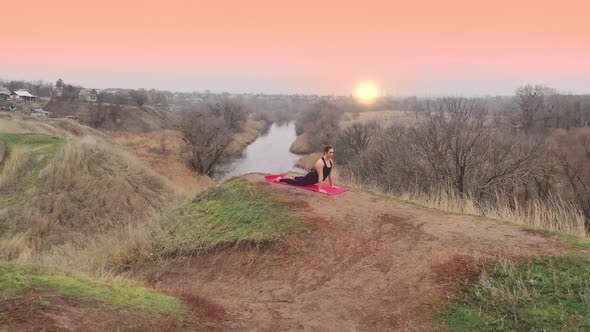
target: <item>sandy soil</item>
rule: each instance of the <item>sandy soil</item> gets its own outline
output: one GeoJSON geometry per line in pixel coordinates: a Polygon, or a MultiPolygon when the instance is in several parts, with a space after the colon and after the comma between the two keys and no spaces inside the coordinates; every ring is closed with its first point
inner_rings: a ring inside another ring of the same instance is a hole
{"type": "MultiPolygon", "coordinates": [[[[182,295],[199,295],[212,309],[209,315],[217,328],[225,330],[261,330],[274,331],[293,330],[332,331],[419,331],[436,330],[437,326],[424,304],[441,294],[447,286],[472,268],[473,262],[491,260],[504,256],[509,257],[554,254],[574,248],[555,237],[478,217],[452,215],[403,203],[386,197],[363,192],[351,191],[333,197],[264,182],[262,173],[245,176],[258,187],[295,202],[292,206],[310,220],[314,231],[309,234],[288,239],[274,248],[228,250],[193,258],[169,262],[167,266],[141,266],[132,274],[158,288],[182,295]]],[[[197,330],[201,328],[187,324],[185,330],[197,330]]]]}

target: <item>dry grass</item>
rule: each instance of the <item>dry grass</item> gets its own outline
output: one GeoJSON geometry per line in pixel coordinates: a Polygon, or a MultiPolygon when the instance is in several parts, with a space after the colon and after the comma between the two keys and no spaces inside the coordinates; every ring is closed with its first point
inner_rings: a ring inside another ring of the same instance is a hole
{"type": "Polygon", "coordinates": [[[126,105],[103,103],[96,103],[92,104],[76,100],[72,101],[62,101],[52,100],[44,106],[44,109],[61,118],[71,115],[77,116],[79,122],[103,130],[119,130],[136,133],[157,131],[172,128],[173,124],[177,122],[177,114],[173,112],[153,106],[147,105],[142,106],[132,105],[126,105]],[[103,115],[99,121],[95,115],[99,113],[103,115]]]}
{"type": "Polygon", "coordinates": [[[415,113],[411,111],[389,110],[385,111],[369,111],[365,112],[353,113],[346,113],[343,119],[340,123],[340,128],[345,128],[351,125],[356,122],[367,123],[365,122],[377,121],[381,123],[393,124],[398,125],[410,125],[416,122],[415,113]]]}
{"type": "Polygon", "coordinates": [[[57,136],[72,137],[70,136],[80,137],[90,135],[99,138],[105,137],[100,132],[91,128],[82,125],[74,121],[65,119],[50,119],[27,116],[19,113],[15,114],[10,113],[0,117],[0,132],[17,134],[26,133],[33,133],[57,136]]]}
{"type": "Polygon", "coordinates": [[[147,218],[145,222],[139,223],[132,221],[120,227],[116,227],[106,231],[93,234],[85,234],[81,232],[70,232],[65,243],[54,245],[43,251],[35,250],[30,244],[30,238],[28,234],[22,233],[10,238],[0,240],[0,252],[2,260],[7,260],[29,265],[42,266],[52,270],[81,275],[113,279],[122,279],[122,273],[127,267],[136,263],[138,259],[148,259],[153,256],[154,238],[160,237],[163,230],[161,226],[162,221],[173,207],[188,202],[189,197],[185,197],[186,201],[180,200],[164,209],[155,216],[147,218]]]}
{"type": "MultiPolygon", "coordinates": [[[[513,209],[509,208],[507,204],[483,208],[478,206],[474,198],[450,194],[453,190],[441,190],[432,194],[418,193],[404,193],[400,195],[393,195],[403,200],[417,203],[421,205],[449,212],[462,214],[479,215],[541,228],[563,232],[579,237],[588,237],[589,235],[585,229],[583,213],[579,208],[565,201],[559,197],[551,197],[547,202],[537,201],[530,202],[526,207],[518,206],[513,209]]],[[[387,194],[383,189],[375,185],[366,184],[349,175],[337,179],[338,183],[371,191],[387,194]]]]}
{"type": "MultiPolygon", "coordinates": [[[[51,159],[40,167],[37,152],[24,146],[18,146],[4,165],[0,177],[0,201],[10,201],[10,205],[2,204],[0,218],[6,226],[0,233],[0,259],[35,264],[66,272],[97,276],[114,276],[139,257],[149,257],[153,248],[153,238],[161,232],[159,215],[166,215],[166,211],[185,202],[197,192],[212,186],[213,182],[207,177],[195,175],[186,164],[187,157],[181,132],[168,130],[150,133],[134,134],[121,132],[75,137],[85,133],[94,134],[94,130],[70,121],[36,120],[12,117],[2,122],[4,130],[14,132],[36,132],[56,134],[71,137],[63,148],[52,155],[51,159]],[[34,169],[38,169],[37,175],[27,187],[31,190],[22,191],[23,181],[34,169]],[[132,153],[108,141],[109,135],[117,142],[127,146],[132,153]],[[146,167],[138,160],[143,160],[156,171],[146,167]]],[[[237,139],[236,146],[242,147],[254,140],[263,128],[264,122],[249,121],[246,130],[237,139]]]]}
{"type": "Polygon", "coordinates": [[[148,133],[109,132],[106,134],[116,142],[129,148],[129,153],[131,153],[144,162],[157,172],[185,190],[194,193],[202,191],[214,185],[214,183],[209,177],[197,175],[189,166],[188,162],[190,154],[186,147],[181,131],[166,130],[148,133]]]}
{"type": "Polygon", "coordinates": [[[578,237],[586,237],[589,235],[585,229],[583,213],[579,208],[567,202],[560,197],[551,197],[547,202],[537,201],[530,202],[526,207],[517,206],[513,211],[506,203],[485,214],[488,216],[506,220],[511,220],[536,227],[545,228],[571,234],[578,237]]]}
{"type": "Polygon", "coordinates": [[[432,194],[418,193],[405,193],[399,196],[404,200],[415,201],[428,206],[441,210],[461,214],[478,215],[482,214],[480,210],[476,205],[474,199],[470,198],[463,198],[452,193],[452,191],[446,190],[440,190],[432,194]]]}
{"type": "MultiPolygon", "coordinates": [[[[133,133],[117,131],[110,132],[106,134],[116,142],[129,148],[130,152],[143,161],[153,169],[186,191],[197,193],[214,186],[213,180],[206,176],[199,175],[191,169],[189,163],[190,153],[180,131],[170,130],[164,130],[147,133],[133,133]]],[[[231,144],[228,149],[230,155],[239,155],[244,148],[255,140],[266,125],[264,121],[255,121],[251,119],[245,123],[244,131],[235,135],[231,144]]]]}
{"type": "Polygon", "coordinates": [[[314,152],[314,150],[310,145],[307,134],[303,132],[303,134],[298,136],[292,144],[290,148],[290,152],[297,154],[306,154],[314,152]]]}
{"type": "MultiPolygon", "coordinates": [[[[139,257],[150,257],[154,239],[161,231],[160,221],[169,209],[187,202],[195,193],[214,185],[210,178],[196,176],[187,165],[182,134],[171,130],[149,133],[135,134],[120,132],[108,133],[107,136],[68,120],[37,120],[13,117],[0,119],[3,130],[14,133],[35,132],[71,137],[60,150],[54,152],[50,159],[40,166],[38,152],[25,146],[17,146],[1,169],[0,178],[0,202],[11,202],[0,206],[0,225],[6,225],[0,232],[0,259],[44,266],[60,271],[94,276],[113,277],[139,257]],[[109,142],[108,136],[129,148],[133,153],[109,142]],[[23,192],[23,179],[32,179],[23,192]],[[145,167],[143,161],[164,176],[145,167]],[[28,176],[36,168],[37,176],[28,176]]],[[[246,130],[236,138],[236,146],[242,148],[256,138],[264,126],[264,122],[248,121],[246,130]]]]}
{"type": "Polygon", "coordinates": [[[124,227],[93,235],[76,234],[70,238],[67,243],[55,246],[46,251],[34,253],[23,253],[14,260],[18,262],[42,266],[58,271],[98,277],[115,278],[128,266],[132,265],[138,257],[150,257],[153,246],[153,237],[161,230],[153,217],[148,222],[140,224],[129,224],[124,227]]]}
{"type": "MultiPolygon", "coordinates": [[[[147,257],[143,252],[157,228],[152,221],[156,215],[183,202],[193,195],[152,170],[119,146],[109,142],[106,136],[92,129],[69,120],[33,119],[15,115],[0,118],[0,131],[14,133],[35,133],[65,136],[66,140],[35,134],[20,135],[4,134],[10,143],[11,149],[9,156],[0,169],[0,259],[40,265],[67,272],[104,276],[112,276],[133,257],[147,257]]],[[[150,139],[159,143],[159,136],[150,139]]]]}
{"type": "MultiPolygon", "coordinates": [[[[100,258],[100,250],[95,249],[103,245],[103,259],[118,260],[115,243],[123,243],[127,249],[130,243],[141,237],[141,227],[136,226],[152,218],[158,211],[187,197],[185,192],[116,147],[108,144],[99,144],[92,137],[78,141],[70,141],[46,163],[40,163],[38,152],[30,148],[18,148],[13,151],[0,172],[0,200],[3,204],[0,210],[1,231],[0,246],[0,257],[5,260],[17,260],[23,262],[41,262],[52,267],[67,266],[78,269],[86,269],[94,265],[93,261],[100,258]],[[79,248],[90,248],[93,244],[95,248],[84,251],[79,248]],[[60,253],[51,259],[54,252],[60,253]],[[67,255],[63,250],[72,252],[67,255]]],[[[108,265],[97,263],[97,268],[108,265]]]]}
{"type": "Polygon", "coordinates": [[[588,236],[584,223],[584,217],[582,211],[577,207],[565,201],[559,197],[552,197],[547,201],[533,201],[528,203],[527,206],[517,206],[513,209],[506,204],[483,208],[477,205],[475,199],[469,197],[463,198],[457,195],[452,195],[443,191],[433,194],[405,194],[400,197],[403,199],[415,201],[441,210],[463,214],[479,215],[502,220],[508,220],[514,222],[531,226],[563,232],[580,237],[586,237],[588,236]]]}
{"type": "Polygon", "coordinates": [[[0,201],[1,202],[5,203],[9,200],[12,200],[16,198],[9,194],[14,193],[20,189],[21,181],[26,175],[27,171],[30,171],[33,165],[33,153],[31,148],[24,148],[12,152],[10,156],[3,165],[0,175],[0,195],[5,199],[0,201]]]}

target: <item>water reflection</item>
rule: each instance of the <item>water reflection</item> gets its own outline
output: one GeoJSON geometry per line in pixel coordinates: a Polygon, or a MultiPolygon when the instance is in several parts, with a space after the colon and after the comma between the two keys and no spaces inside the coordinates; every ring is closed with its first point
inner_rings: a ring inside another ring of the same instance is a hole
{"type": "Polygon", "coordinates": [[[292,143],[296,138],[294,121],[282,126],[273,124],[265,135],[261,135],[251,144],[246,148],[241,158],[235,160],[230,164],[226,166],[222,173],[215,175],[216,181],[222,181],[228,178],[249,173],[256,172],[273,174],[284,173],[292,170],[297,171],[302,171],[294,166],[295,162],[299,159],[299,156],[290,152],[289,149],[292,143]]]}

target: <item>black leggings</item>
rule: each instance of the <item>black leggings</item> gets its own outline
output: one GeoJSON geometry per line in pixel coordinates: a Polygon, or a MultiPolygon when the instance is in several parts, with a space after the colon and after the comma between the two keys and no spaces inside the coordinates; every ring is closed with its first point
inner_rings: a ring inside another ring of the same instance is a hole
{"type": "Polygon", "coordinates": [[[312,182],[305,178],[307,177],[300,176],[298,177],[293,178],[295,179],[287,178],[278,180],[281,182],[284,182],[292,185],[299,186],[306,186],[314,184],[318,182],[319,181],[312,182]]]}
{"type": "Polygon", "coordinates": [[[319,179],[317,171],[312,171],[307,174],[308,175],[295,177],[294,179],[289,178],[281,179],[278,181],[283,182],[297,186],[305,186],[312,185],[318,183],[319,179]]]}

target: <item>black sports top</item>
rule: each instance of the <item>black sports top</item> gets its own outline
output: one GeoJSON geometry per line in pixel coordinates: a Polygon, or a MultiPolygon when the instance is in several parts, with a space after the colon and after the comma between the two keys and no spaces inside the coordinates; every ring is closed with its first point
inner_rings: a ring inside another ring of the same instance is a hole
{"type": "Polygon", "coordinates": [[[323,171],[323,180],[325,180],[329,175],[331,171],[333,164],[333,163],[330,159],[330,167],[328,167],[326,162],[323,156],[322,158],[321,158],[324,164],[323,171]]]}

